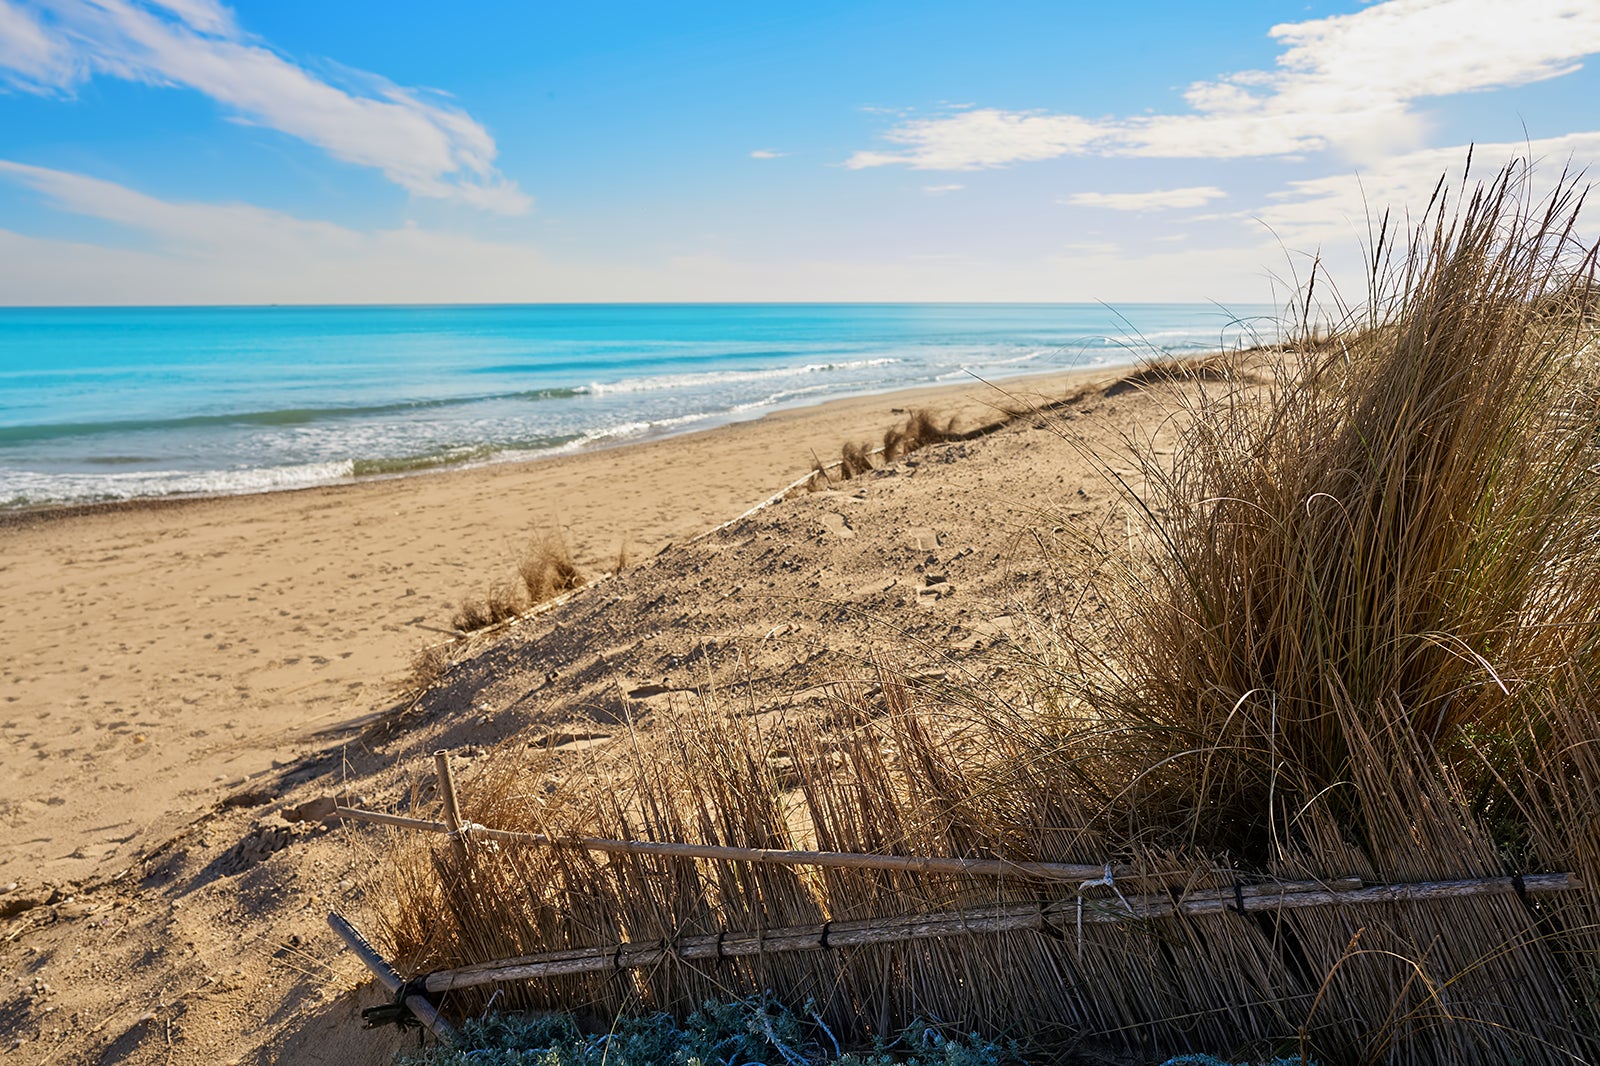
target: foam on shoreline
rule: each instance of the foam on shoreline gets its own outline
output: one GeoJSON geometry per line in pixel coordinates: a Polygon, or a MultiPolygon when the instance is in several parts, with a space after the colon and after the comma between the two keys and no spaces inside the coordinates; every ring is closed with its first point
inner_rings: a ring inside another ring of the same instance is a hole
{"type": "MultiPolygon", "coordinates": [[[[443,447],[411,455],[349,459],[232,470],[107,470],[91,474],[73,472],[41,476],[12,471],[0,476],[0,522],[57,512],[77,514],[101,508],[127,509],[138,506],[338,487],[372,481],[435,475],[486,466],[538,462],[588,451],[633,445],[780,415],[791,416],[834,405],[893,400],[904,394],[906,404],[936,405],[940,394],[953,396],[984,390],[989,384],[962,373],[955,379],[905,389],[865,390],[841,396],[821,386],[784,392],[763,400],[710,412],[694,412],[670,418],[626,421],[585,432],[536,438],[507,444],[443,447]]],[[[1005,391],[1028,391],[1050,381],[1117,372],[1124,364],[1105,364],[996,378],[993,387],[1005,391]]]]}

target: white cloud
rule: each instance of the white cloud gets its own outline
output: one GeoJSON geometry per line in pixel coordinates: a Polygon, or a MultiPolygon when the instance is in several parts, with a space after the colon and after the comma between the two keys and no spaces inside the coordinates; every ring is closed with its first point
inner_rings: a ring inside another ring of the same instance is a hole
{"type": "Polygon", "coordinates": [[[750,152],[749,157],[753,159],[764,160],[776,159],[784,157],[787,153],[782,152],[770,149],[758,149],[750,152]]]}
{"type": "Polygon", "coordinates": [[[1122,246],[1116,242],[1108,241],[1080,241],[1068,243],[1062,246],[1061,251],[1072,255],[1091,256],[1114,256],[1123,251],[1122,246]]]}
{"type": "Polygon", "coordinates": [[[941,170],[968,170],[1084,153],[1102,137],[1100,124],[1076,116],[1010,112],[990,108],[965,111],[945,118],[912,120],[892,129],[884,136],[905,149],[901,151],[881,152],[864,151],[853,154],[845,165],[853,169],[901,163],[920,169],[941,170]]]}
{"type": "Polygon", "coordinates": [[[943,195],[965,189],[965,185],[957,183],[927,185],[922,188],[925,194],[936,196],[943,195]]]}
{"type": "Polygon", "coordinates": [[[223,35],[234,33],[234,20],[229,10],[214,0],[146,0],[152,5],[169,11],[194,28],[205,33],[223,35]]]}
{"type": "Polygon", "coordinates": [[[459,201],[504,214],[525,213],[532,201],[494,168],[497,147],[488,132],[464,111],[371,75],[355,75],[366,84],[360,89],[336,87],[242,33],[227,10],[211,0],[35,0],[34,13],[10,0],[0,0],[0,77],[13,87],[35,92],[68,91],[95,74],[198,91],[230,109],[237,120],[274,129],[317,146],[340,160],[377,169],[415,195],[459,201]]]}
{"type": "Polygon", "coordinates": [[[1128,193],[1083,192],[1072,195],[1064,201],[1073,205],[1095,207],[1121,211],[1144,211],[1198,207],[1227,195],[1222,189],[1214,186],[1197,186],[1173,189],[1128,193]]]}
{"type": "Polygon", "coordinates": [[[287,214],[245,204],[201,204],[168,202],[111,182],[73,173],[0,160],[0,174],[43,194],[59,210],[96,218],[150,234],[164,249],[199,258],[234,245],[249,246],[259,252],[271,247],[292,247],[309,243],[325,246],[338,243],[354,232],[330,223],[303,221],[287,214]]]}
{"type": "Polygon", "coordinates": [[[966,170],[1074,155],[1210,158],[1285,156],[1336,148],[1356,159],[1371,159],[1419,145],[1423,121],[1411,105],[1418,99],[1515,86],[1557,77],[1577,69],[1581,58],[1600,51],[1600,5],[1591,0],[1523,0],[1514,6],[1499,0],[1388,0],[1350,14],[1272,27],[1270,35],[1286,46],[1273,71],[1241,71],[1192,85],[1185,94],[1191,113],[1100,119],[1065,114],[985,108],[904,122],[884,134],[893,150],[856,152],[845,164],[853,168],[900,164],[919,169],[966,170]]]}
{"type": "MultiPolygon", "coordinates": [[[[1254,213],[1286,246],[1308,251],[1324,245],[1348,248],[1367,238],[1369,215],[1375,225],[1386,209],[1392,210],[1392,224],[1402,225],[1419,217],[1442,178],[1452,195],[1459,187],[1468,152],[1465,147],[1423,149],[1392,157],[1358,172],[1292,182],[1254,213]]],[[[1533,187],[1527,193],[1536,199],[1548,191],[1567,166],[1593,173],[1600,167],[1600,131],[1575,133],[1532,141],[1474,145],[1469,187],[1488,179],[1510,160],[1526,160],[1532,164],[1533,187]]]]}

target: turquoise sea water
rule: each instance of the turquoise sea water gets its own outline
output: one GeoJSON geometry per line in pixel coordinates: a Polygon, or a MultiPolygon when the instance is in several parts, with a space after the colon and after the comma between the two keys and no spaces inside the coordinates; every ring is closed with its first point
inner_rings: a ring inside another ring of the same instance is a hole
{"type": "Polygon", "coordinates": [[[1146,354],[1211,351],[1272,330],[1271,308],[1198,305],[740,305],[580,305],[78,309],[0,309],[0,508],[176,494],[253,492],[537,455],[698,428],[846,395],[1134,360],[1146,354]]]}

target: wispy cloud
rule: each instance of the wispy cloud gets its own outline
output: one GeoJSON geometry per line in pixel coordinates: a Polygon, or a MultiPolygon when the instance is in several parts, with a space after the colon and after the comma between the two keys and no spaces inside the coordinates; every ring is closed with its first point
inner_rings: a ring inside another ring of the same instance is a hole
{"type": "Polygon", "coordinates": [[[48,32],[32,12],[7,0],[0,0],[0,83],[25,88],[61,84],[73,79],[75,72],[67,42],[48,32]]]}
{"type": "Polygon", "coordinates": [[[1072,195],[1063,202],[1079,206],[1089,206],[1121,211],[1146,211],[1198,207],[1227,195],[1224,190],[1214,186],[1196,186],[1173,189],[1126,193],[1085,192],[1072,195]]]}
{"type": "Polygon", "coordinates": [[[459,108],[370,74],[351,72],[352,85],[337,87],[244,33],[228,10],[212,0],[31,0],[26,4],[0,0],[0,82],[31,93],[68,92],[95,74],[201,92],[229,109],[236,120],[274,129],[312,144],[345,162],[375,168],[415,195],[458,201],[509,215],[527,211],[532,200],[495,170],[496,144],[484,127],[459,108]]]}
{"type": "Polygon", "coordinates": [[[749,157],[753,159],[764,160],[770,160],[784,157],[788,153],[770,149],[757,149],[749,152],[749,157]]]}
{"type": "Polygon", "coordinates": [[[313,239],[321,244],[352,232],[330,223],[307,221],[279,212],[242,203],[216,204],[169,202],[103,179],[0,159],[0,176],[34,189],[59,210],[111,222],[150,235],[163,249],[194,256],[242,243],[261,250],[264,244],[295,245],[313,239]]]}
{"type": "Polygon", "coordinates": [[[922,187],[925,194],[936,196],[943,195],[963,190],[967,186],[957,183],[926,185],[922,187]]]}
{"type": "Polygon", "coordinates": [[[1337,148],[1354,159],[1371,159],[1419,145],[1424,123],[1412,105],[1419,99],[1523,85],[1576,71],[1581,58],[1600,51],[1600,7],[1591,0],[1525,0],[1513,6],[1498,0],[1387,0],[1351,14],[1272,27],[1270,35],[1285,46],[1273,71],[1245,70],[1191,85],[1185,94],[1189,113],[1093,119],[1071,114],[981,108],[903,122],[885,132],[892,149],[855,152],[845,163],[852,168],[898,165],[935,170],[969,170],[1072,155],[1213,158],[1282,156],[1337,148]]]}
{"type": "Polygon", "coordinates": [[[1260,250],[1192,252],[1142,256],[1108,243],[1057,249],[1044,258],[956,254],[908,255],[884,248],[880,254],[782,258],[685,253],[654,260],[554,260],[529,244],[479,238],[411,225],[367,231],[245,204],[166,201],[104,179],[0,160],[0,181],[31,187],[55,208],[117,227],[120,239],[103,244],[22,234],[0,228],[0,303],[30,305],[61,303],[150,304],[493,302],[610,300],[687,301],[742,300],[1059,300],[1066,294],[1114,300],[1193,300],[1258,291],[1260,250]]]}
{"type": "Polygon", "coordinates": [[[114,225],[132,237],[113,246],[32,236],[0,229],[0,299],[9,304],[84,303],[455,302],[583,299],[602,287],[588,268],[568,263],[559,268],[531,247],[407,225],[369,232],[247,204],[167,201],[119,184],[79,174],[0,160],[0,179],[33,188],[56,209],[114,225]]]}

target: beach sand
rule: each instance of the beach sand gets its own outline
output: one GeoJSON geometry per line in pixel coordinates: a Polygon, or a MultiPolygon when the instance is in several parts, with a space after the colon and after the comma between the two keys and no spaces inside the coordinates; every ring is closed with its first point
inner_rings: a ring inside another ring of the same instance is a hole
{"type": "Polygon", "coordinates": [[[983,440],[940,446],[884,472],[793,498],[706,539],[692,538],[742,513],[852,440],[874,441],[910,409],[925,406],[975,426],[1006,406],[1054,400],[1115,375],[1103,370],[1008,382],[1003,392],[979,383],[845,400],[677,437],[542,460],[268,495],[164,502],[9,517],[0,528],[0,671],[0,973],[0,1053],[25,1061],[383,1061],[384,1041],[353,1023],[363,975],[322,924],[330,906],[357,913],[373,876],[369,831],[282,828],[281,807],[342,786],[381,806],[408,789],[432,745],[467,751],[519,734],[606,737],[629,693],[648,717],[701,690],[690,663],[712,682],[733,668],[705,649],[732,648],[761,708],[802,704],[816,685],[863,666],[871,648],[977,651],[1007,636],[1038,589],[1036,531],[1062,513],[1087,524],[1105,518],[1110,495],[1086,450],[1112,456],[1122,435],[1155,431],[1160,411],[1138,391],[1083,402],[1049,424],[1027,420],[983,440]],[[499,636],[453,647],[458,664],[397,736],[364,728],[394,706],[415,651],[446,640],[458,601],[510,578],[531,535],[559,528],[587,572],[610,570],[621,548],[633,562],[617,578],[499,636]]]}

